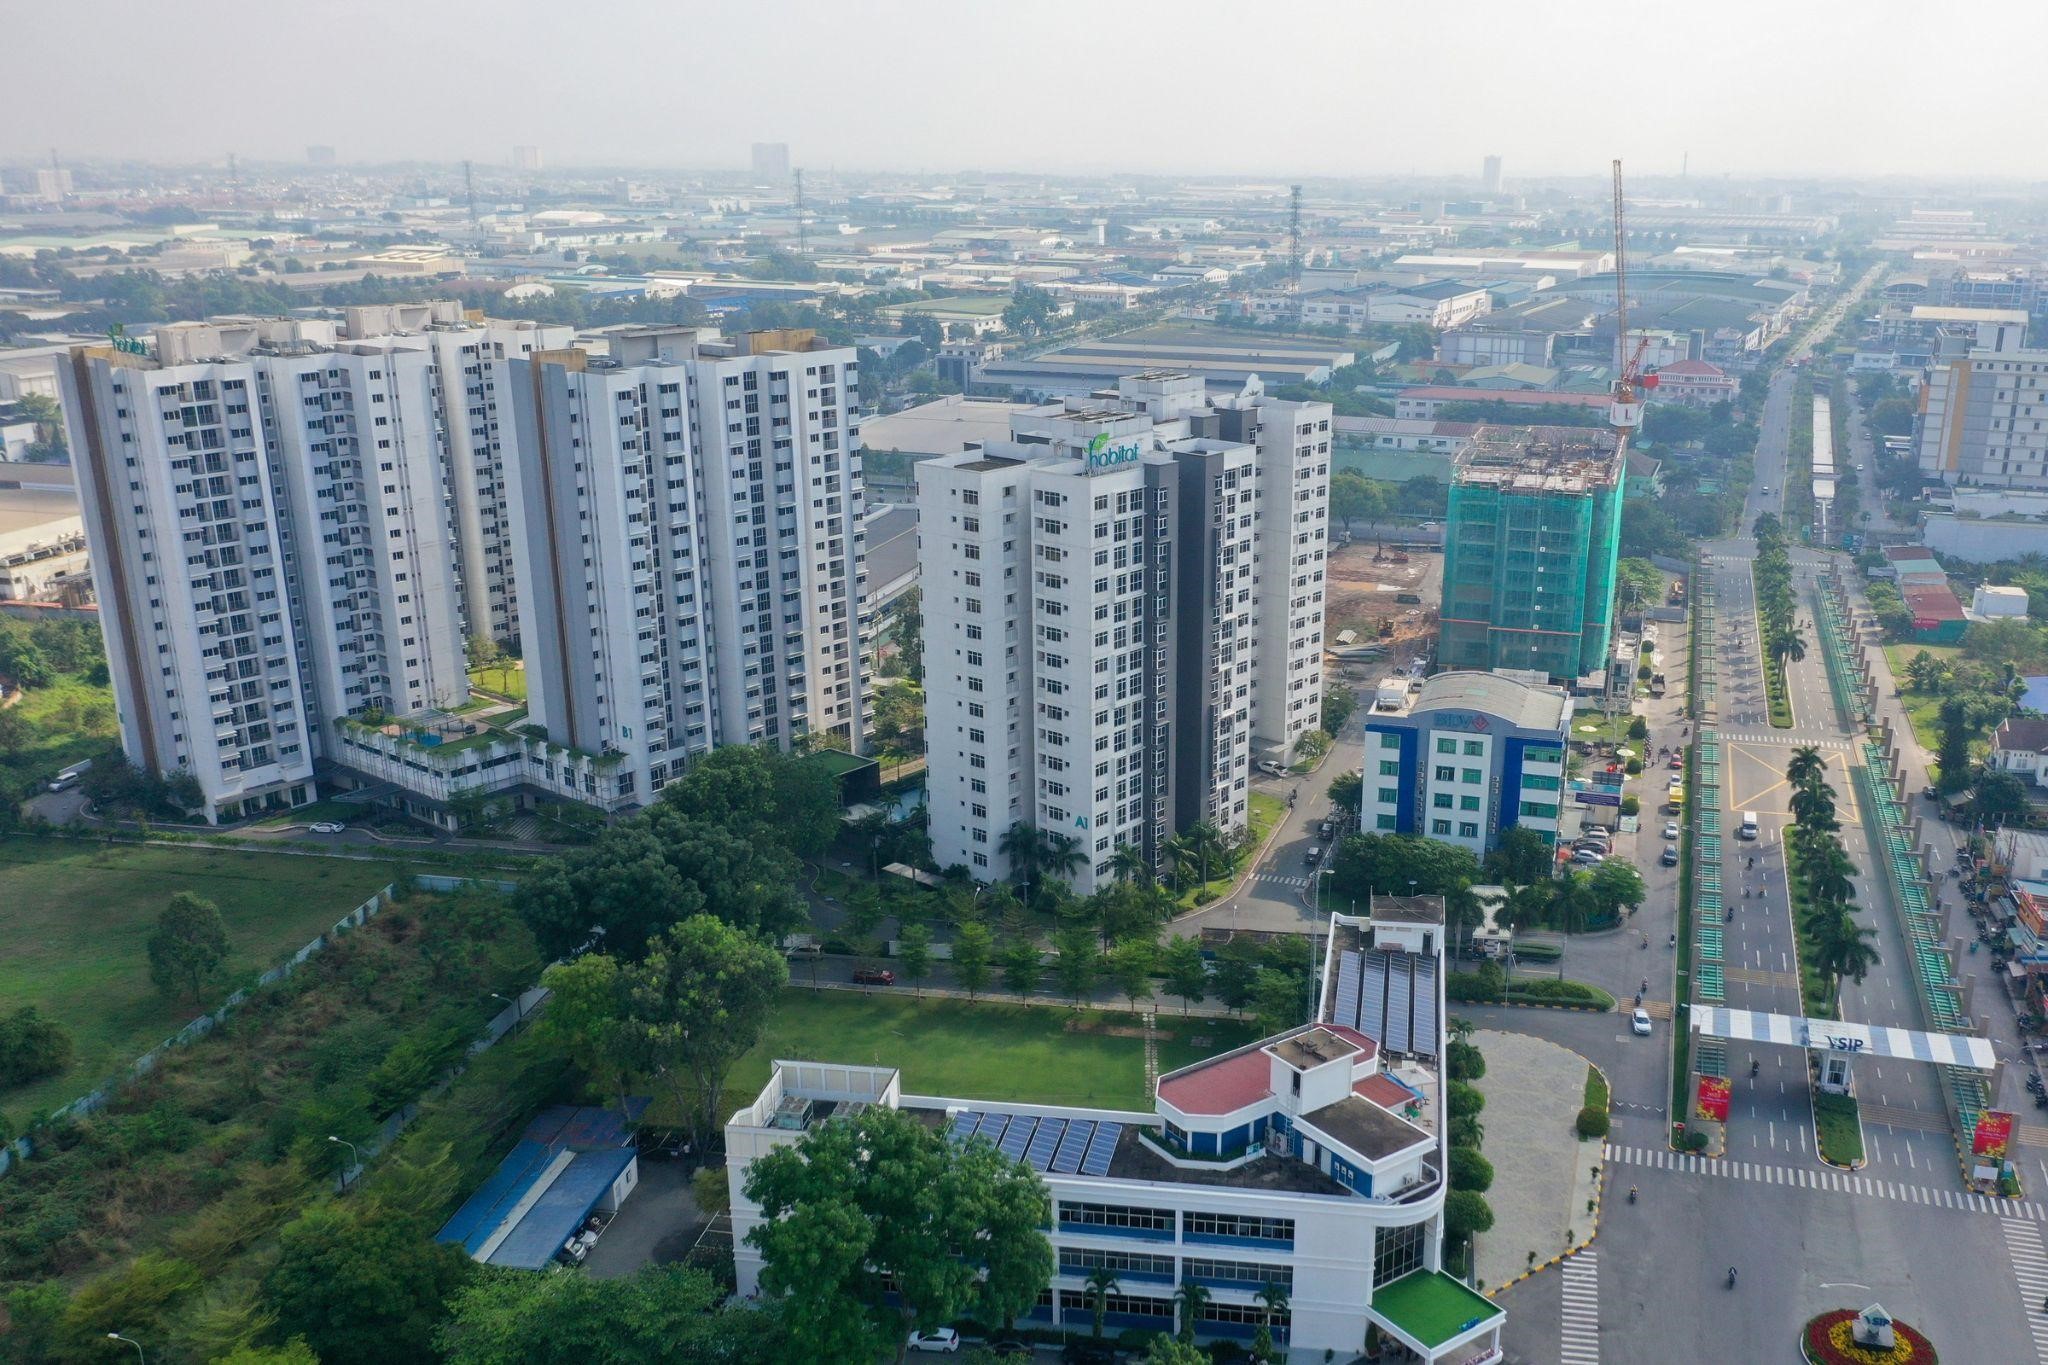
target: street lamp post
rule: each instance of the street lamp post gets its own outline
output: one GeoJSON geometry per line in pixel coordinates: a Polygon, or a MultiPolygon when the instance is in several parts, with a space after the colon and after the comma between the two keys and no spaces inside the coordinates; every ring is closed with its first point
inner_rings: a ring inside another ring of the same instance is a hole
{"type": "Polygon", "coordinates": [[[344,1187],[351,1183],[351,1177],[354,1171],[359,1171],[362,1165],[358,1149],[355,1144],[334,1135],[328,1135],[328,1142],[347,1146],[351,1152],[352,1164],[351,1172],[344,1175],[344,1187]]]}
{"type": "Polygon", "coordinates": [[[106,1335],[108,1339],[126,1343],[135,1347],[138,1353],[138,1361],[146,1365],[146,1359],[142,1348],[139,1343],[116,1332],[108,1332],[106,1335]]]}

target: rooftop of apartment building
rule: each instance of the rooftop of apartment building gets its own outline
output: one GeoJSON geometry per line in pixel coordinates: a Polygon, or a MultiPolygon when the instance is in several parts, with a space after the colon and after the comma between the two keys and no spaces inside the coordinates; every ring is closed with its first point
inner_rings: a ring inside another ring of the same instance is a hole
{"type": "Polygon", "coordinates": [[[1613,434],[1590,428],[1532,426],[1528,427],[1486,426],[1454,460],[1454,483],[1469,486],[1490,486],[1508,491],[1581,493],[1615,485],[1621,476],[1620,442],[1613,434]]]}
{"type": "MultiPolygon", "coordinates": [[[[1503,718],[1520,730],[1557,733],[1566,727],[1573,710],[1572,699],[1564,689],[1546,684],[1532,683],[1497,671],[1456,670],[1440,673],[1426,680],[1420,690],[1412,693],[1404,687],[1396,698],[1391,687],[1384,690],[1387,701],[1376,704],[1369,721],[1423,712],[1450,711],[1478,712],[1503,718]]],[[[1381,898],[1375,901],[1375,917],[1386,918],[1381,909],[1395,898],[1381,898]]]]}

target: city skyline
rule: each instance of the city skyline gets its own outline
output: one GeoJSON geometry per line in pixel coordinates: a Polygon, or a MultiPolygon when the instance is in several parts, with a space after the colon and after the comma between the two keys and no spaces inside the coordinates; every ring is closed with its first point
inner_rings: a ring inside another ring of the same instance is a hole
{"type": "Polygon", "coordinates": [[[1533,34],[1506,6],[1482,2],[1450,20],[1419,12],[1368,13],[1319,4],[1284,6],[1269,31],[1315,37],[1317,49],[1356,58],[1290,63],[1285,103],[1163,99],[1172,81],[1214,80],[1214,32],[1235,16],[1221,5],[1176,6],[1170,29],[1151,8],[1091,10],[1060,2],[1002,11],[1003,19],[929,5],[910,5],[886,31],[815,4],[788,6],[789,24],[768,33],[740,12],[634,4],[609,7],[605,26],[548,24],[556,12],[520,2],[495,12],[534,20],[485,29],[456,8],[407,9],[404,43],[379,23],[340,28],[305,11],[210,0],[181,8],[182,24],[130,40],[101,4],[33,8],[8,0],[9,28],[40,50],[94,52],[99,89],[148,91],[166,69],[202,68],[222,28],[235,28],[251,57],[235,69],[240,107],[264,109],[262,119],[135,120],[130,101],[80,102],[59,65],[28,66],[16,82],[18,113],[0,133],[0,159],[91,158],[300,160],[308,145],[333,146],[341,162],[451,161],[508,164],[514,145],[542,147],[546,166],[746,167],[754,142],[788,142],[793,167],[873,172],[1042,171],[1299,176],[1453,175],[1478,180],[1483,156],[1503,156],[1507,181],[1592,172],[1617,153],[1646,175],[1929,175],[2028,179],[2048,174],[2048,154],[1999,143],[1965,144],[1912,101],[1879,98],[1890,81],[1947,65],[1968,69],[2016,123],[2048,115],[2048,95],[2027,77],[2028,44],[1979,42],[1995,10],[2023,28],[2032,15],[2016,3],[1978,7],[1971,26],[1916,26],[1910,51],[1884,41],[1891,20],[1913,22],[1904,4],[1864,6],[1861,29],[1844,33],[1828,6],[1736,3],[1716,27],[1632,17],[1624,31],[1599,10],[1559,10],[1533,34]],[[483,123],[449,52],[482,78],[566,91],[593,82],[608,92],[604,111],[576,124],[557,119],[547,98],[498,107],[483,123]],[[379,72],[352,85],[346,116],[305,102],[299,54],[317,46],[332,69],[379,72]],[[1103,121],[1101,99],[1129,100],[1148,70],[1167,75],[1155,117],[1103,121]],[[922,112],[986,101],[990,91],[1015,91],[1026,118],[953,119],[922,112]],[[845,94],[844,73],[864,67],[901,73],[903,98],[845,94]],[[1145,64],[1103,90],[1083,52],[1141,53],[1145,64]],[[1431,48],[1454,49],[1467,79],[1448,100],[1431,48]],[[1091,74],[1065,89],[1062,65],[1091,74]],[[1529,98],[1527,80],[1540,74],[1544,97],[1529,98]],[[830,41],[785,43],[792,32],[830,41]],[[903,33],[939,33],[925,46],[903,33]]]}

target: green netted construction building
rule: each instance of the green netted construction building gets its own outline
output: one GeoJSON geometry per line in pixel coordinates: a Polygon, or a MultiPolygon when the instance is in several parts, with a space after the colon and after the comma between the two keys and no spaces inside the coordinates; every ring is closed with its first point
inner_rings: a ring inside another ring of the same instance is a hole
{"type": "Polygon", "coordinates": [[[1449,497],[1439,658],[1441,669],[1534,669],[1566,684],[1605,671],[1614,629],[1614,600],[1625,476],[1624,448],[1609,432],[1575,428],[1485,428],[1456,462],[1449,497]]]}

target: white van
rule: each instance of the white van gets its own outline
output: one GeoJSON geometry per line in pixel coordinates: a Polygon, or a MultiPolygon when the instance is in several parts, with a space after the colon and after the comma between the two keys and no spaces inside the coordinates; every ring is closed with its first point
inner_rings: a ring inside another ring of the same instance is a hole
{"type": "Polygon", "coordinates": [[[1757,813],[1753,811],[1743,811],[1741,815],[1741,821],[1738,833],[1739,839],[1752,841],[1759,838],[1760,831],[1757,813]]]}

